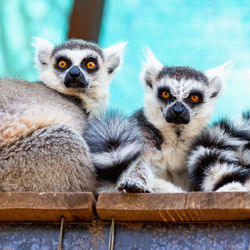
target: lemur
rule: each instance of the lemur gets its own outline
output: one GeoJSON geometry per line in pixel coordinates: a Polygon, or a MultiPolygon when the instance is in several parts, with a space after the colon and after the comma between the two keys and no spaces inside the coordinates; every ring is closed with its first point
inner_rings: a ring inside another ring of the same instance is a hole
{"type": "Polygon", "coordinates": [[[203,130],[201,134],[194,142],[191,148],[188,158],[188,169],[190,176],[193,191],[250,191],[250,112],[245,113],[243,113],[241,121],[238,122],[227,119],[222,119],[210,127],[203,130]]]}
{"type": "Polygon", "coordinates": [[[45,39],[37,38],[35,42],[36,52],[35,58],[40,72],[40,82],[29,82],[24,80],[0,79],[0,191],[29,191],[40,192],[51,191],[55,192],[68,191],[95,191],[96,185],[96,178],[94,168],[90,158],[88,146],[82,136],[86,120],[93,115],[102,112],[107,106],[109,95],[109,83],[120,65],[122,60],[125,43],[119,43],[104,49],[92,43],[81,40],[70,40],[59,45],[55,46],[45,39]]]}
{"type": "Polygon", "coordinates": [[[144,107],[129,118],[121,117],[117,114],[93,120],[86,126],[85,138],[88,143],[99,181],[99,192],[121,191],[126,192],[183,192],[189,190],[190,186],[186,164],[188,151],[193,141],[208,123],[224,81],[224,75],[231,62],[203,73],[192,68],[179,66],[175,67],[162,65],[148,48],[141,76],[145,88],[144,107]],[[95,134],[95,141],[91,140],[95,134]]]}

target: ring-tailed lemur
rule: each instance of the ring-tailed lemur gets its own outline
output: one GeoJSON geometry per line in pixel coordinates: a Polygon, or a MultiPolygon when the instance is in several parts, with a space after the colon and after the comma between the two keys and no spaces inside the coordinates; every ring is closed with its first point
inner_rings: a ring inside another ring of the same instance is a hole
{"type": "Polygon", "coordinates": [[[109,121],[98,119],[90,122],[86,131],[86,136],[92,155],[93,162],[97,170],[98,177],[101,182],[98,191],[153,192],[179,192],[188,191],[190,183],[188,177],[186,165],[187,154],[192,142],[200,133],[203,128],[207,125],[214,108],[215,103],[222,86],[224,70],[230,63],[227,63],[217,68],[209,70],[205,74],[189,67],[173,67],[163,66],[155,57],[149,49],[148,51],[146,64],[145,62],[141,76],[145,87],[144,108],[135,113],[129,120],[117,119],[116,126],[111,126],[113,133],[109,131],[109,121]],[[95,143],[104,146],[101,148],[96,148],[90,140],[96,134],[95,143]],[[100,130],[100,126],[104,132],[100,135],[96,132],[100,130]],[[119,141],[119,134],[123,135],[119,141]]]}
{"type": "Polygon", "coordinates": [[[40,82],[33,83],[21,80],[0,79],[0,191],[95,191],[96,178],[87,145],[82,136],[87,117],[103,111],[107,105],[109,94],[108,85],[121,61],[125,43],[117,44],[106,49],[102,49],[95,44],[79,40],[71,40],[56,46],[46,40],[39,38],[35,42],[36,52],[36,59],[40,72],[40,82]]]}
{"type": "Polygon", "coordinates": [[[196,191],[250,191],[250,112],[243,114],[241,122],[234,122],[227,119],[223,119],[208,128],[203,130],[200,136],[194,142],[188,158],[188,170],[190,175],[192,187],[196,191]]]}

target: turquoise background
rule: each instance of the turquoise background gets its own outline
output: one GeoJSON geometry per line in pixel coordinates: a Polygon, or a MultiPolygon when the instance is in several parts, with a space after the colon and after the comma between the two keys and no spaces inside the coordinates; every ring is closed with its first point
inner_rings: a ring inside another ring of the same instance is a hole
{"type": "Polygon", "coordinates": [[[116,77],[111,86],[111,105],[130,112],[141,106],[143,98],[143,89],[138,76],[141,68],[143,57],[143,48],[149,46],[157,57],[163,64],[172,65],[187,65],[203,71],[220,65],[227,61],[232,60],[235,66],[228,77],[228,81],[217,105],[213,120],[222,115],[238,116],[241,111],[250,108],[249,104],[250,92],[250,1],[218,0],[201,1],[197,0],[106,0],[106,3],[100,38],[100,45],[107,46],[120,40],[129,41],[123,69],[116,77]]]}
{"type": "MultiPolygon", "coordinates": [[[[200,70],[206,70],[212,67],[218,66],[231,59],[235,65],[228,78],[227,85],[217,105],[213,120],[222,115],[236,116],[243,110],[249,108],[250,86],[250,1],[244,0],[239,1],[231,0],[211,0],[207,1],[195,0],[106,0],[99,42],[101,46],[105,47],[120,41],[129,41],[123,67],[121,71],[114,79],[111,85],[111,93],[110,106],[131,112],[142,106],[144,91],[138,77],[140,72],[143,58],[143,50],[146,46],[150,47],[156,56],[163,64],[172,65],[187,65],[200,70]]],[[[68,30],[68,20],[72,10],[73,0],[0,0],[0,76],[18,77],[30,80],[37,80],[37,70],[33,68],[33,50],[30,45],[33,36],[41,36],[55,43],[60,43],[66,39],[68,30]]]]}
{"type": "Polygon", "coordinates": [[[73,4],[73,0],[62,0],[64,1],[56,0],[0,0],[0,76],[9,77],[21,78],[29,80],[37,80],[38,76],[37,69],[34,69],[33,62],[34,50],[31,45],[34,36],[38,36],[46,38],[50,41],[56,43],[60,43],[67,39],[68,23],[68,19],[72,9],[73,4]]]}

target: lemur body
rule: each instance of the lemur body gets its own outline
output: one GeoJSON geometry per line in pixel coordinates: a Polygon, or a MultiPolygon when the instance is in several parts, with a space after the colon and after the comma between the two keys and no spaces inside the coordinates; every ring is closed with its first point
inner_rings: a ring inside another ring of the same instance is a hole
{"type": "MultiPolygon", "coordinates": [[[[172,185],[165,183],[165,180],[176,185],[186,191],[189,187],[189,182],[187,176],[187,172],[185,167],[186,157],[189,148],[193,137],[200,131],[197,127],[193,130],[185,129],[185,127],[181,128],[170,127],[168,129],[164,128],[160,130],[147,120],[145,113],[145,111],[141,110],[135,116],[141,129],[144,138],[143,143],[143,157],[148,159],[151,171],[153,176],[151,179],[152,182],[151,185],[156,187],[154,188],[155,192],[165,189],[160,186],[165,185],[172,185]],[[144,124],[140,122],[142,118],[144,120],[144,124]],[[147,125],[145,128],[145,123],[147,125]],[[157,185],[157,181],[159,182],[157,185]]],[[[176,192],[181,189],[176,188],[176,192]]],[[[151,175],[150,171],[148,175],[151,175]]]]}
{"type": "Polygon", "coordinates": [[[188,157],[188,169],[191,180],[192,188],[197,191],[250,191],[250,112],[246,113],[243,113],[242,120],[238,122],[234,122],[227,119],[223,119],[217,122],[212,126],[204,130],[198,138],[194,141],[188,157]]]}
{"type": "Polygon", "coordinates": [[[46,40],[38,39],[35,45],[37,49],[36,58],[40,72],[40,82],[31,83],[23,80],[1,79],[0,86],[0,191],[35,191],[39,192],[46,191],[95,191],[96,185],[96,178],[89,154],[88,146],[82,136],[86,122],[88,117],[101,112],[106,108],[109,95],[108,85],[121,61],[124,44],[115,45],[103,50],[94,44],[78,40],[71,40],[55,47],[46,40]]]}
{"type": "Polygon", "coordinates": [[[43,128],[55,124],[62,124],[71,127],[76,132],[80,134],[83,133],[84,128],[87,117],[87,113],[84,111],[80,101],[77,104],[77,98],[67,96],[59,93],[47,87],[47,86],[40,82],[31,83],[26,81],[9,79],[0,79],[0,118],[1,122],[0,137],[0,146],[12,143],[18,139],[27,135],[40,128],[43,128]]]}
{"type": "MultiPolygon", "coordinates": [[[[106,164],[98,165],[94,156],[93,161],[97,169],[102,169],[101,173],[98,177],[105,184],[105,177],[111,172],[118,168],[123,169],[112,180],[108,180],[109,185],[101,185],[99,191],[152,192],[181,192],[189,190],[190,183],[188,177],[186,163],[188,151],[193,141],[207,124],[213,111],[216,100],[221,88],[224,73],[224,69],[228,64],[222,66],[208,71],[204,74],[203,73],[187,67],[164,67],[154,56],[152,52],[148,51],[148,57],[143,69],[141,76],[143,80],[145,89],[144,104],[144,109],[136,113],[130,118],[131,123],[136,123],[140,132],[133,130],[131,125],[127,130],[125,124],[122,128],[122,133],[134,135],[130,141],[137,141],[140,146],[135,147],[119,158],[114,159],[112,154],[120,150],[119,143],[110,136],[102,141],[103,145],[116,141],[117,146],[108,152],[102,152],[106,159],[106,164]],[[142,142],[136,140],[136,135],[141,138],[142,142]],[[126,164],[122,161],[125,157],[127,159],[126,164]],[[133,158],[137,155],[136,159],[129,161],[128,160],[133,158]],[[135,153],[141,148],[139,155],[135,153]],[[106,171],[106,175],[102,174],[106,171]]],[[[95,124],[89,125],[91,129],[87,130],[87,137],[91,137],[90,134],[97,130],[99,126],[97,121],[95,124]]],[[[123,144],[123,153],[130,144],[127,142],[123,144]]],[[[93,146],[90,142],[90,151],[92,152],[93,146]]]]}

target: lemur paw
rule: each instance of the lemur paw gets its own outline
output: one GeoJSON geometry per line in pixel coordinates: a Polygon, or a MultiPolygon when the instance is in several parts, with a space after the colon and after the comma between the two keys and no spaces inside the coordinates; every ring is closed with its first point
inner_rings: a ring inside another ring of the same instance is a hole
{"type": "Polygon", "coordinates": [[[229,183],[223,186],[216,190],[216,192],[246,192],[248,191],[241,183],[237,182],[231,182],[233,183],[229,183]]]}
{"type": "Polygon", "coordinates": [[[150,193],[153,191],[150,189],[144,184],[141,181],[132,179],[124,179],[118,186],[118,191],[124,192],[127,193],[150,193]]]}

